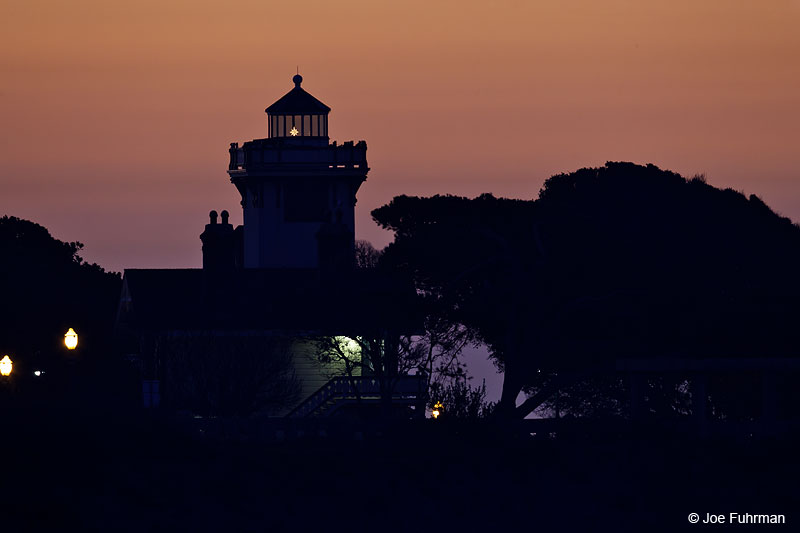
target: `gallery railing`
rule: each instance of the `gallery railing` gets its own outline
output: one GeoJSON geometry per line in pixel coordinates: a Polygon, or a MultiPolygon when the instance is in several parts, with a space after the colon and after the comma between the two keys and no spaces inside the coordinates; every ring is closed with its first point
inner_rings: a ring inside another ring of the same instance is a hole
{"type": "Polygon", "coordinates": [[[250,171],[261,171],[296,168],[308,170],[309,168],[326,169],[361,169],[364,173],[367,169],[366,150],[366,144],[363,140],[357,143],[349,141],[342,144],[332,143],[321,147],[313,146],[304,146],[300,144],[283,142],[272,139],[266,139],[247,142],[241,147],[236,143],[231,143],[229,151],[230,156],[229,171],[234,173],[250,171]]]}

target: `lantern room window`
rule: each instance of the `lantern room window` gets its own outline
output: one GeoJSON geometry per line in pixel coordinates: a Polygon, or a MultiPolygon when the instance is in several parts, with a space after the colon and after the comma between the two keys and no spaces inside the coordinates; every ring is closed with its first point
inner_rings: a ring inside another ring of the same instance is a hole
{"type": "Polygon", "coordinates": [[[269,118],[269,137],[291,137],[295,136],[310,137],[327,137],[327,116],[323,115],[276,115],[269,118]]]}
{"type": "Polygon", "coordinates": [[[268,115],[268,130],[270,138],[305,137],[328,138],[328,114],[331,109],[301,88],[302,77],[298,74],[292,78],[295,87],[265,110],[268,115]]]}

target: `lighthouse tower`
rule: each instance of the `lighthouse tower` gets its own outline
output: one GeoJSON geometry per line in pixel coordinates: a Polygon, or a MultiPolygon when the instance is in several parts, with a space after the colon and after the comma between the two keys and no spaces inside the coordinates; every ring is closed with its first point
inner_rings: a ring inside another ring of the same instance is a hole
{"type": "Polygon", "coordinates": [[[367,176],[366,143],[349,141],[341,145],[329,142],[328,123],[330,108],[301,88],[303,78],[296,74],[293,78],[294,88],[266,109],[268,120],[268,138],[245,142],[241,147],[236,143],[231,143],[228,175],[241,196],[244,219],[242,258],[244,268],[316,268],[351,258],[354,242],[354,210],[357,191],[367,176]]]}

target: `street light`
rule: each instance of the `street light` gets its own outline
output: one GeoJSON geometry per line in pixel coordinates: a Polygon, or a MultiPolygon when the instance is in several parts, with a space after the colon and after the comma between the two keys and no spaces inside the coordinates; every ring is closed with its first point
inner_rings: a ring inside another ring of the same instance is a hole
{"type": "Polygon", "coordinates": [[[68,332],[65,334],[65,338],[64,342],[66,347],[70,350],[74,350],[77,346],[78,342],[78,336],[73,328],[69,328],[68,332]]]}
{"type": "Polygon", "coordinates": [[[443,409],[443,404],[439,401],[437,401],[433,407],[432,411],[432,415],[434,419],[437,419],[440,415],[443,409]]]}
{"type": "Polygon", "coordinates": [[[13,369],[13,363],[9,356],[5,355],[1,361],[0,359],[0,375],[5,376],[9,376],[13,369]]]}

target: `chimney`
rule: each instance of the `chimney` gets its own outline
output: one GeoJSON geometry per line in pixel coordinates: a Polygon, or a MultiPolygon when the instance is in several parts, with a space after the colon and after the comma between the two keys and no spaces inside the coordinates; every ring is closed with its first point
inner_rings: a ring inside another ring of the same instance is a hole
{"type": "Polygon", "coordinates": [[[221,214],[221,223],[217,222],[217,212],[213,210],[209,213],[210,223],[205,226],[205,231],[199,236],[202,242],[203,264],[203,270],[207,273],[223,274],[231,273],[235,270],[236,258],[236,245],[233,226],[229,223],[229,213],[224,209],[221,214]]]}

